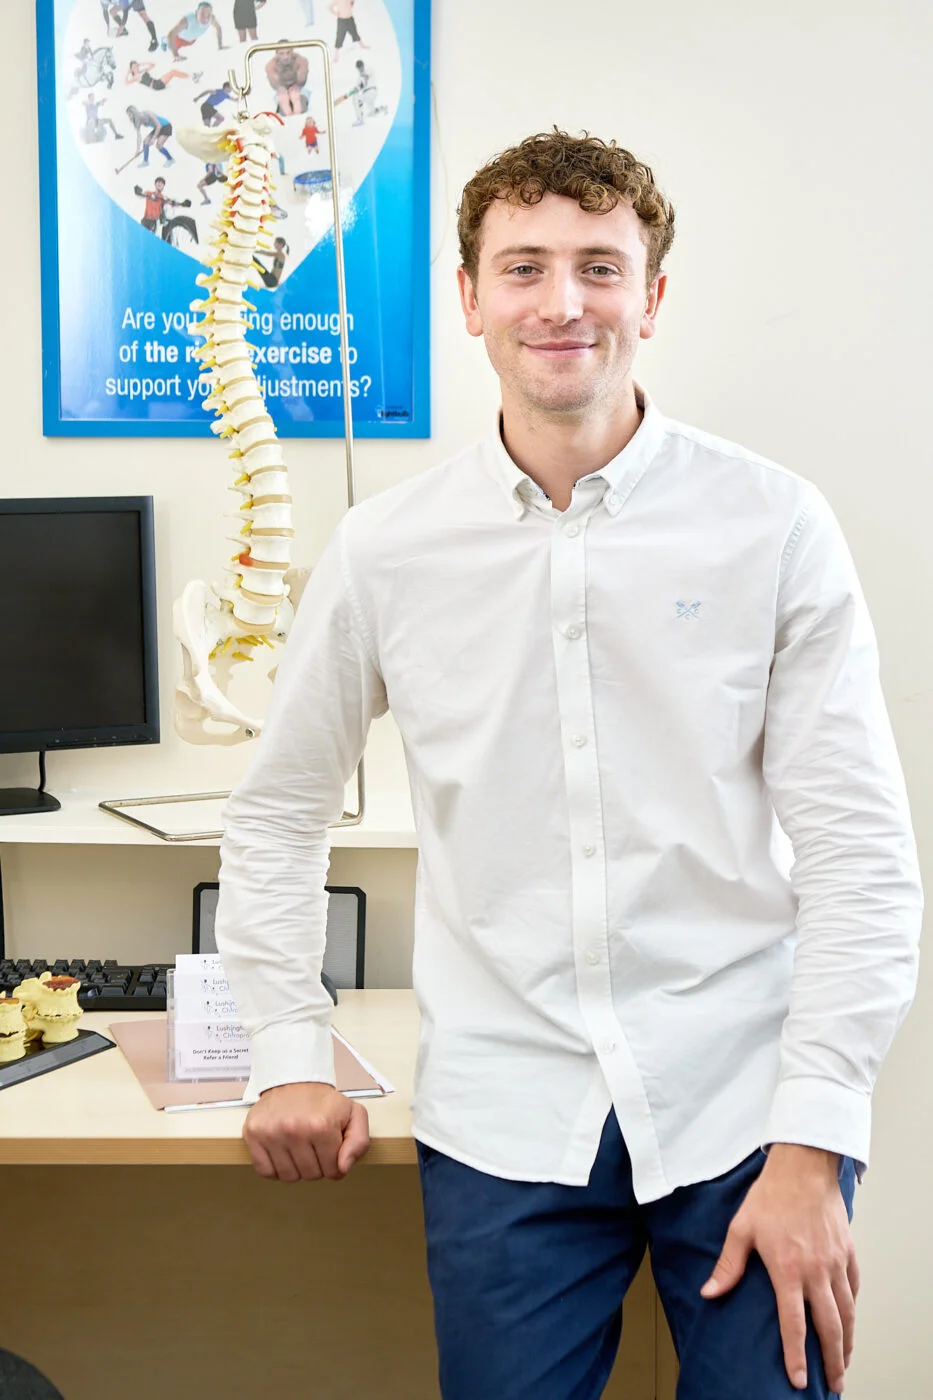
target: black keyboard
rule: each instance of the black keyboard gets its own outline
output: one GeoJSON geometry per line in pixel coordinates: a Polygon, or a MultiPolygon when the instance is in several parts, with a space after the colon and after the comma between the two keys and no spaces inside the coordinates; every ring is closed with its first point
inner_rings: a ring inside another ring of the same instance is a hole
{"type": "Polygon", "coordinates": [[[153,963],[142,965],[121,964],[115,959],[81,959],[48,961],[44,959],[1,959],[0,964],[0,992],[6,991],[14,995],[20,982],[30,977],[37,977],[47,971],[53,976],[71,976],[79,979],[78,1005],[86,1011],[166,1010],[166,973],[174,964],[153,963]]]}

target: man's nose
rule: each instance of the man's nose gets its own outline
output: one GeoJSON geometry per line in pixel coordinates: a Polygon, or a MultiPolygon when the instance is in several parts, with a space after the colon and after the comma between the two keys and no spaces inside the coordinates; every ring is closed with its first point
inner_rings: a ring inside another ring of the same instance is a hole
{"type": "Polygon", "coordinates": [[[538,306],[538,315],[542,320],[562,324],[578,319],[582,315],[583,307],[582,290],[575,275],[569,271],[553,270],[540,283],[540,294],[538,306]]]}

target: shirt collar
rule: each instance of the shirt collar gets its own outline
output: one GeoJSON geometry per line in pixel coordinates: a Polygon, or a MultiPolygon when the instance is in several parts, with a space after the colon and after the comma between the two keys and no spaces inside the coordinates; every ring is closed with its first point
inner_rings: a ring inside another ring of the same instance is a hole
{"type": "MultiPolygon", "coordinates": [[[[581,480],[591,482],[600,478],[604,481],[602,500],[606,510],[612,517],[619,513],[625,500],[657,452],[665,435],[664,418],[641,385],[633,383],[637,406],[643,411],[643,418],[637,430],[621,452],[597,472],[581,480]]],[[[496,477],[508,495],[516,518],[522,518],[533,500],[544,495],[539,486],[517,466],[505,449],[500,432],[501,417],[497,416],[496,426],[488,446],[496,477]]]]}

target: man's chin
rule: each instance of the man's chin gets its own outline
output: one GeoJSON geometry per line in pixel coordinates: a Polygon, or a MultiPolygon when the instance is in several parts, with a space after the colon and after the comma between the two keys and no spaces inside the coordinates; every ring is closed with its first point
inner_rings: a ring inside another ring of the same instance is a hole
{"type": "Polygon", "coordinates": [[[543,388],[539,386],[529,386],[522,395],[529,407],[539,412],[556,415],[580,413],[590,408],[602,397],[595,386],[589,385],[564,386],[543,388]]]}

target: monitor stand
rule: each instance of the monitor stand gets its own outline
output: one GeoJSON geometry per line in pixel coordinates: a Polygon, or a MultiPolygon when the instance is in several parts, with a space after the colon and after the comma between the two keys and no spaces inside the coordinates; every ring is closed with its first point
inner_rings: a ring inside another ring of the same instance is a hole
{"type": "Polygon", "coordinates": [[[54,811],[60,810],[61,804],[57,798],[45,791],[46,774],[45,769],[45,754],[43,750],[39,755],[40,782],[38,788],[14,788],[0,789],[0,817],[54,811]]]}

